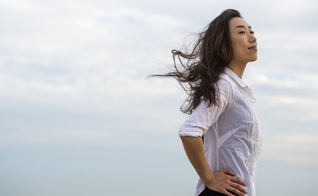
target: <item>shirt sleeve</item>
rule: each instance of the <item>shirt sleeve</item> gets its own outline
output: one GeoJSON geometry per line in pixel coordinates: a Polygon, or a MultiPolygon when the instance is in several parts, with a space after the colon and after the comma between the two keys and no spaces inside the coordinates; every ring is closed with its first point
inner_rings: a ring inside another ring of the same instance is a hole
{"type": "Polygon", "coordinates": [[[230,83],[223,79],[218,80],[218,86],[219,90],[216,97],[217,104],[211,104],[209,107],[209,102],[202,98],[200,103],[193,111],[187,120],[182,125],[179,130],[179,136],[183,136],[200,137],[206,133],[210,126],[211,126],[217,121],[219,117],[227,107],[231,104],[233,97],[233,89],[230,83]]]}

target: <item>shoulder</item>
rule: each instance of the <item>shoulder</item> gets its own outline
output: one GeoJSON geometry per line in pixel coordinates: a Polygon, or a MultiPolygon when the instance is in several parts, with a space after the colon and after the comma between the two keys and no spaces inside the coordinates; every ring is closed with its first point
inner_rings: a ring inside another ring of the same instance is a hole
{"type": "Polygon", "coordinates": [[[232,80],[228,75],[224,74],[223,73],[220,77],[220,78],[217,83],[217,88],[219,93],[221,97],[223,96],[224,98],[232,100],[231,99],[233,98],[235,89],[235,85],[232,80]]]}

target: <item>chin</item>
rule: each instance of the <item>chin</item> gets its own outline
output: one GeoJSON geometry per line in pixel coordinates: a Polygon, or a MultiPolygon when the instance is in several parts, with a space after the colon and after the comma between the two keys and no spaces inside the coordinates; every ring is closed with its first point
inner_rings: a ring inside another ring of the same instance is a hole
{"type": "Polygon", "coordinates": [[[254,62],[259,58],[256,56],[252,58],[248,61],[250,62],[254,62]]]}

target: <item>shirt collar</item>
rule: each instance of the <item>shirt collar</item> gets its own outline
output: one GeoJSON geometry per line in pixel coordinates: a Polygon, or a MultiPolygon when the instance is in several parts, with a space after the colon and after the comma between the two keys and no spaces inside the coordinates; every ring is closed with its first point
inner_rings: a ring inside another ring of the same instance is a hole
{"type": "Polygon", "coordinates": [[[224,73],[228,75],[237,83],[243,88],[247,86],[247,84],[240,78],[230,69],[227,67],[225,67],[224,73]]]}

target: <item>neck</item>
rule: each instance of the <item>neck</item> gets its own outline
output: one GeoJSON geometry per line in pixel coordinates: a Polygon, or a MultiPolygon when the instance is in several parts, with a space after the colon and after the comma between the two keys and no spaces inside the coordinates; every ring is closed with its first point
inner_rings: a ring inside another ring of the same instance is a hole
{"type": "Polygon", "coordinates": [[[231,61],[229,65],[227,67],[233,71],[238,77],[242,79],[243,74],[246,67],[247,63],[239,63],[233,62],[231,61]]]}

